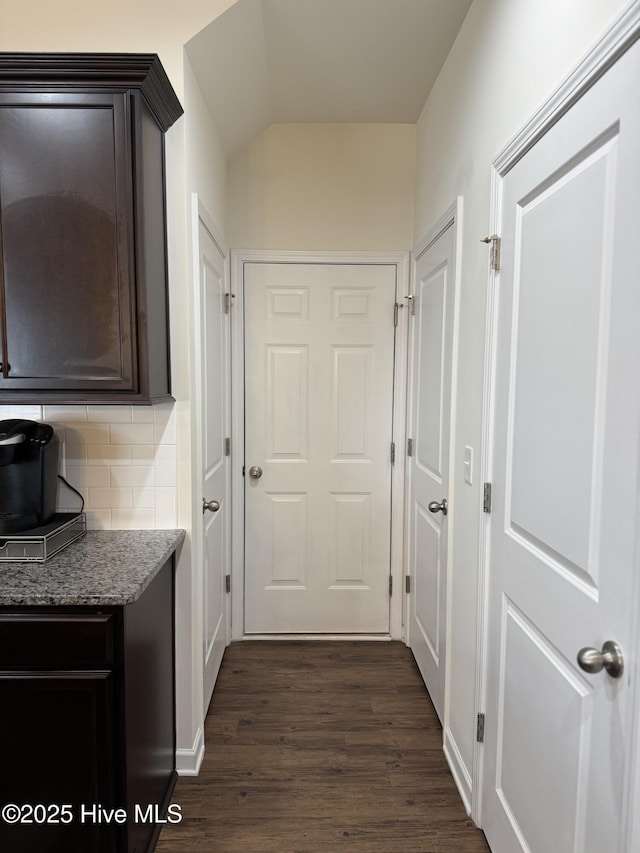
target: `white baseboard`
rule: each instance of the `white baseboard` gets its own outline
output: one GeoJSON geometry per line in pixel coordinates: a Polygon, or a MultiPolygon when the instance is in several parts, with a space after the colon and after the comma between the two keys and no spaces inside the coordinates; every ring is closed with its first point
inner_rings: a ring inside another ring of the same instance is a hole
{"type": "Polygon", "coordinates": [[[181,776],[198,776],[205,752],[203,733],[203,729],[200,727],[197,732],[192,748],[188,749],[176,749],[176,771],[181,776]]]}
{"type": "Polygon", "coordinates": [[[258,640],[265,641],[366,641],[381,641],[385,642],[390,641],[395,638],[388,634],[244,634],[241,640],[246,641],[258,640]]]}
{"type": "Polygon", "coordinates": [[[445,728],[443,750],[451,772],[468,815],[471,813],[472,789],[472,777],[462,758],[460,751],[449,728],[445,728]]]}

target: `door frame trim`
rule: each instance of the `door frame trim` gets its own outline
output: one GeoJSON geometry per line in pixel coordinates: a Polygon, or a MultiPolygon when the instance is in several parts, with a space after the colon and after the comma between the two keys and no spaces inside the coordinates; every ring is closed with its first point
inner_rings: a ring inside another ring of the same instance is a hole
{"type": "MultiPolygon", "coordinates": [[[[533,116],[494,158],[491,167],[490,216],[490,233],[499,234],[502,222],[502,182],[510,170],[616,61],[640,36],[640,0],[634,0],[613,22],[594,46],[561,83],[533,116]]],[[[498,306],[497,289],[500,273],[492,270],[487,259],[488,279],[485,331],[484,394],[482,421],[481,482],[491,482],[493,467],[492,455],[494,426],[497,314],[498,306]]],[[[488,607],[491,572],[490,560],[490,518],[479,505],[480,546],[478,582],[476,685],[475,714],[484,713],[487,699],[488,655],[488,607]]],[[[640,796],[640,725],[636,725],[631,744],[629,765],[626,769],[626,828],[627,842],[640,843],[640,818],[630,806],[634,797],[640,796]]],[[[632,719],[637,719],[640,705],[640,540],[636,546],[636,583],[631,592],[636,625],[632,628],[634,643],[627,656],[632,663],[635,678],[631,709],[632,719]]],[[[471,818],[482,827],[483,745],[476,742],[474,746],[471,818]]]]}
{"type": "MultiPolygon", "coordinates": [[[[231,640],[241,640],[244,636],[244,479],[241,473],[244,463],[244,322],[243,276],[245,263],[383,264],[396,266],[397,300],[401,305],[407,304],[405,298],[409,293],[410,252],[320,252],[257,250],[231,250],[231,291],[235,296],[231,319],[232,359],[231,409],[232,417],[232,464],[232,633],[231,640]]],[[[399,311],[400,319],[396,330],[393,408],[393,437],[396,447],[396,459],[392,472],[391,532],[391,573],[394,593],[390,603],[390,639],[403,639],[403,607],[406,595],[403,582],[404,566],[404,520],[406,420],[408,311],[399,311]]]]}

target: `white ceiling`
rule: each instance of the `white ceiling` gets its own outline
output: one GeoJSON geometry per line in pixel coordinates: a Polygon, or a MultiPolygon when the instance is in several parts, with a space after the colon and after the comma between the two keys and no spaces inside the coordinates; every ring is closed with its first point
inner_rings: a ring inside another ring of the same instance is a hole
{"type": "Polygon", "coordinates": [[[472,0],[240,0],[192,39],[187,46],[188,56],[229,155],[272,123],[325,122],[415,123],[469,8],[472,0]]]}

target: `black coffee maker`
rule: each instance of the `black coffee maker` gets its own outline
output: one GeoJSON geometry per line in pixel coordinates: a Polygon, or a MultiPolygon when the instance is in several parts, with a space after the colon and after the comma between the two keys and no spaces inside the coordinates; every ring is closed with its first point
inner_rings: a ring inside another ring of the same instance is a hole
{"type": "Polygon", "coordinates": [[[56,506],[59,442],[56,433],[50,425],[27,420],[11,419],[0,421],[0,535],[17,533],[47,524],[55,514],[56,506]]]}

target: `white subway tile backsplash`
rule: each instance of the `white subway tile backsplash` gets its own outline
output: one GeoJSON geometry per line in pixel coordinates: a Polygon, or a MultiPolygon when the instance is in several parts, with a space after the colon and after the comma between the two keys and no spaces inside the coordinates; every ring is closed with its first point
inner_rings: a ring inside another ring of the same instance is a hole
{"type": "Polygon", "coordinates": [[[55,422],[63,424],[69,424],[87,421],[87,406],[78,405],[76,406],[66,406],[50,405],[43,406],[43,414],[42,419],[46,422],[51,423],[55,422]]]}
{"type": "Polygon", "coordinates": [[[154,528],[155,524],[155,511],[152,509],[113,509],[111,512],[111,521],[113,529],[147,529],[154,528]]]}
{"type": "Polygon", "coordinates": [[[147,445],[135,445],[130,448],[131,452],[131,465],[155,465],[156,446],[152,444],[147,445]]]}
{"type": "Polygon", "coordinates": [[[141,466],[136,466],[132,465],[114,467],[111,474],[111,485],[118,487],[153,487],[155,474],[153,465],[141,466]]]}
{"type": "MultiPolygon", "coordinates": [[[[151,407],[125,406],[88,406],[0,407],[0,418],[18,417],[45,421],[53,424],[61,443],[60,471],[84,497],[87,526],[91,529],[109,529],[164,528],[177,526],[176,427],[175,404],[162,404],[151,407]]],[[[80,498],[60,483],[58,491],[58,508],[62,511],[79,511],[80,498]]]]}
{"type": "Polygon", "coordinates": [[[135,423],[154,423],[154,412],[155,406],[134,406],[132,409],[132,421],[135,423]]]}
{"type": "Polygon", "coordinates": [[[43,420],[42,413],[42,406],[38,405],[26,405],[22,406],[2,405],[0,408],[0,419],[23,419],[37,421],[43,420]]]}
{"type": "Polygon", "coordinates": [[[146,508],[155,509],[155,492],[154,488],[134,488],[131,490],[132,496],[132,506],[135,508],[146,508]]]}
{"type": "Polygon", "coordinates": [[[109,508],[113,509],[118,508],[128,508],[132,507],[132,490],[125,488],[113,488],[93,488],[89,489],[87,500],[87,506],[92,509],[109,508]]]}
{"type": "Polygon", "coordinates": [[[172,404],[158,404],[154,409],[154,423],[155,427],[154,434],[155,444],[175,444],[177,439],[176,432],[176,407],[172,404]]]}
{"type": "Polygon", "coordinates": [[[81,504],[80,498],[65,485],[62,481],[58,481],[56,505],[59,512],[77,512],[80,510],[81,504]]]}
{"type": "Polygon", "coordinates": [[[111,406],[103,405],[89,405],[87,408],[87,421],[111,424],[116,423],[131,423],[133,418],[133,406],[116,405],[111,406]]]}
{"type": "Polygon", "coordinates": [[[87,463],[93,465],[131,465],[131,448],[126,445],[107,445],[92,445],[87,448],[87,463]]]}
{"type": "Polygon", "coordinates": [[[152,424],[148,423],[125,424],[120,423],[110,425],[110,443],[114,445],[118,444],[139,445],[154,444],[154,428],[152,424]]]}
{"type": "Polygon", "coordinates": [[[65,467],[67,474],[72,466],[87,466],[87,446],[80,443],[70,442],[67,435],[64,446],[63,457],[65,463],[65,467]]]}
{"type": "Polygon", "coordinates": [[[70,483],[75,487],[80,490],[91,488],[102,488],[111,486],[111,469],[107,466],[75,466],[68,471],[66,476],[70,483]]]}
{"type": "Polygon", "coordinates": [[[73,424],[65,424],[66,440],[73,443],[81,443],[87,445],[98,445],[110,443],[110,428],[108,424],[73,423],[73,424]]]}
{"type": "Polygon", "coordinates": [[[155,524],[156,528],[173,528],[177,526],[177,509],[176,490],[172,488],[155,488],[155,524]]]}
{"type": "Polygon", "coordinates": [[[156,487],[171,487],[175,489],[177,482],[176,445],[159,445],[156,450],[155,461],[155,483],[156,487]]]}
{"type": "Polygon", "coordinates": [[[94,529],[98,530],[103,529],[112,529],[112,510],[108,509],[102,509],[98,510],[85,510],[87,527],[90,529],[94,529]]]}
{"type": "Polygon", "coordinates": [[[83,487],[85,490],[91,488],[109,488],[112,484],[113,476],[111,467],[107,466],[88,466],[83,469],[84,479],[83,487]]]}

